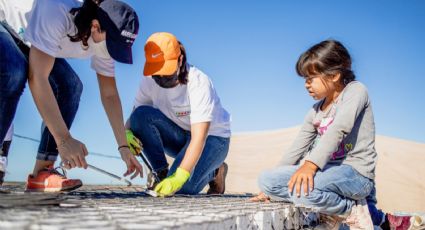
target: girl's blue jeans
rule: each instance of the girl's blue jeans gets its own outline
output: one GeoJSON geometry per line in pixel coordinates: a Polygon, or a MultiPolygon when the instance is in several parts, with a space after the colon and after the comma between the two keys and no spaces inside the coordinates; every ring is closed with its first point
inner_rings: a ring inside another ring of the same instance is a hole
{"type": "Polygon", "coordinates": [[[301,196],[297,198],[295,190],[291,193],[288,188],[287,184],[292,176],[300,166],[282,166],[262,173],[259,178],[259,185],[261,190],[267,195],[274,199],[293,203],[298,206],[308,207],[320,213],[331,215],[342,215],[349,214],[353,205],[355,205],[355,200],[365,199],[372,191],[374,184],[372,180],[361,175],[349,165],[335,165],[326,167],[321,172],[319,169],[314,177],[314,189],[306,196],[303,191],[303,187],[301,190],[301,196]]]}

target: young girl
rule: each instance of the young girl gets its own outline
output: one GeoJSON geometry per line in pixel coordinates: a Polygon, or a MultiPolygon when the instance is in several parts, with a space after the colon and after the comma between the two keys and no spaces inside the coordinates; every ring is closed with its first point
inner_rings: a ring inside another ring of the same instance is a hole
{"type": "Polygon", "coordinates": [[[27,178],[27,190],[55,192],[75,189],[82,185],[81,181],[68,179],[52,168],[58,153],[67,168],[88,167],[85,158],[88,152],[84,144],[73,137],[69,130],[76,114],[82,91],[82,84],[78,76],[63,58],[91,58],[91,65],[97,74],[102,102],[114,132],[120,154],[128,169],[126,175],[134,172],[133,176],[137,176],[141,171],[141,166],[132,154],[127,146],[121,106],[114,77],[114,61],[131,64],[132,60],[131,48],[138,31],[138,18],[134,10],[126,4],[117,0],[86,0],[82,3],[76,0],[66,0],[8,1],[0,0],[0,7],[0,125],[0,138],[2,142],[15,114],[17,105],[27,81],[36,104],[46,126],[42,136],[33,173],[27,178]]]}
{"type": "Polygon", "coordinates": [[[326,215],[324,227],[328,229],[337,229],[342,220],[354,229],[374,229],[365,199],[373,189],[377,156],[375,149],[375,129],[372,109],[367,91],[364,85],[357,81],[351,69],[351,59],[347,50],[340,42],[332,40],[326,40],[312,47],[300,56],[296,68],[299,75],[305,79],[305,87],[311,97],[318,101],[310,110],[296,139],[278,168],[263,173],[259,178],[259,185],[262,192],[251,200],[258,201],[266,201],[272,199],[291,202],[297,205],[313,208],[314,210],[326,215]],[[300,163],[303,157],[304,161],[300,163]]]}
{"type": "Polygon", "coordinates": [[[136,97],[134,110],[127,124],[131,141],[133,133],[143,144],[145,154],[152,168],[154,173],[161,182],[153,187],[162,196],[168,196],[178,192],[184,194],[197,194],[209,183],[208,194],[223,194],[225,189],[225,178],[227,170],[227,166],[224,162],[228,152],[231,132],[230,127],[230,115],[221,105],[220,100],[208,76],[195,67],[187,63],[187,56],[183,46],[173,34],[161,32],[151,35],[145,44],[145,54],[146,60],[143,77],[136,97]],[[175,159],[169,170],[165,153],[175,159]]]}

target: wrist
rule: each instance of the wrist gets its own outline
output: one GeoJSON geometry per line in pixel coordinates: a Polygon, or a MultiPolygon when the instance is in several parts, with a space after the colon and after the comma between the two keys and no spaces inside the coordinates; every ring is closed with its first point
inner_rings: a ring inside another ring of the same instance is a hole
{"type": "Polygon", "coordinates": [[[58,138],[55,138],[55,140],[57,147],[61,147],[66,144],[68,140],[72,138],[71,134],[68,132],[64,134],[59,136],[58,138]]]}
{"type": "Polygon", "coordinates": [[[180,179],[184,182],[185,182],[189,179],[190,175],[190,174],[191,173],[186,170],[180,167],[178,167],[175,173],[176,173],[175,176],[180,179]]]}
{"type": "Polygon", "coordinates": [[[118,151],[120,151],[124,149],[126,149],[130,150],[130,147],[126,144],[122,144],[124,145],[120,145],[118,148],[118,151]]]}
{"type": "Polygon", "coordinates": [[[310,161],[306,160],[304,164],[304,165],[310,169],[315,171],[316,172],[319,168],[316,164],[310,161]]]}

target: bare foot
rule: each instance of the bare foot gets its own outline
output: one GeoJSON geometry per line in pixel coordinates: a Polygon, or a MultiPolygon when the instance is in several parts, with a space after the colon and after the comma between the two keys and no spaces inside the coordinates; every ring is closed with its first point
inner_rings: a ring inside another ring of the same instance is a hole
{"type": "Polygon", "coordinates": [[[249,201],[254,202],[259,202],[270,203],[270,199],[267,195],[262,192],[260,192],[257,196],[250,198],[249,201]]]}

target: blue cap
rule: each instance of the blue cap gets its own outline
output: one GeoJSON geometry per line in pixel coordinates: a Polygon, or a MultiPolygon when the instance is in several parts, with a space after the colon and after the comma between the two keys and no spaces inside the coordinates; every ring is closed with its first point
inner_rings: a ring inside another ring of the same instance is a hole
{"type": "Polygon", "coordinates": [[[132,56],[132,50],[131,48],[138,33],[139,27],[139,22],[138,17],[134,9],[124,2],[116,0],[105,0],[100,3],[97,14],[102,30],[106,30],[106,41],[107,49],[111,57],[115,60],[122,63],[131,64],[133,63],[132,56]]]}

